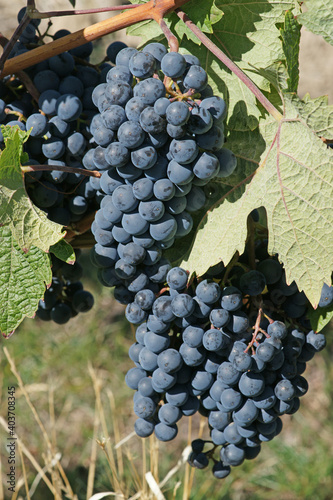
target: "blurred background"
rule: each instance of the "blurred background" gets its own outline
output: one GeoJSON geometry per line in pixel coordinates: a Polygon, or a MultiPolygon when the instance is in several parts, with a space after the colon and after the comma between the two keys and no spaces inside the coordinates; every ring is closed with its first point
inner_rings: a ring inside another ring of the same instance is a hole
{"type": "MultiPolygon", "coordinates": [[[[30,498],[41,500],[69,498],[83,500],[98,492],[118,492],[113,498],[140,499],[247,500],[331,500],[333,488],[333,343],[333,327],[326,327],[328,348],[310,362],[305,374],[311,388],[302,401],[301,410],[292,416],[284,416],[284,429],[277,439],[263,445],[259,458],[234,469],[225,481],[215,480],[209,470],[191,472],[184,462],[182,454],[188,443],[188,437],[208,436],[204,418],[181,419],[178,438],[170,443],[158,443],[153,438],[143,441],[133,435],[132,391],[125,385],[124,376],[132,364],[127,355],[128,349],[133,342],[135,330],[124,320],[123,309],[113,298],[112,290],[100,287],[86,253],[83,263],[85,288],[95,295],[95,306],[88,314],[78,316],[63,326],[27,319],[9,340],[0,339],[0,476],[0,500],[30,498]],[[16,386],[16,431],[20,440],[17,447],[17,493],[9,496],[7,488],[8,454],[4,446],[7,438],[7,387],[16,386]],[[154,495],[144,477],[149,470],[162,484],[163,496],[154,495]],[[30,487],[25,492],[24,477],[30,487]]],[[[333,104],[333,47],[314,35],[303,32],[300,59],[300,97],[308,91],[313,98],[327,93],[333,104]]],[[[27,2],[0,0],[1,31],[8,38],[16,27],[16,14],[27,2]]],[[[56,18],[52,31],[69,26],[72,31],[106,18],[108,14],[56,18]]],[[[55,0],[51,2],[37,2],[40,9],[70,9],[69,0],[55,0]]],[[[103,57],[105,47],[114,40],[125,39],[122,31],[104,38],[99,44],[97,60],[103,57]]],[[[77,0],[76,9],[96,8],[95,1],[77,0]]],[[[127,45],[139,43],[135,37],[126,37],[127,45]]]]}

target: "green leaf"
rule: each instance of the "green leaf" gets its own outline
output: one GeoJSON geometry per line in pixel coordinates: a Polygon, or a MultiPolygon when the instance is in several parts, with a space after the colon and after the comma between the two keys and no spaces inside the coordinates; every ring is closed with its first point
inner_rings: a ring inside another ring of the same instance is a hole
{"type": "MultiPolygon", "coordinates": [[[[183,10],[191,16],[194,23],[205,33],[213,33],[213,25],[219,21],[224,13],[216,6],[215,0],[196,0],[194,9],[193,1],[183,6],[183,10]]],[[[158,24],[152,20],[147,20],[132,26],[127,29],[127,34],[135,36],[141,36],[143,45],[144,44],[156,39],[165,38],[158,24]]],[[[165,17],[165,22],[175,35],[181,40],[185,36],[196,44],[200,44],[200,42],[178,17],[175,13],[173,13],[165,17]]]]}
{"type": "MultiPolygon", "coordinates": [[[[6,131],[5,147],[0,156],[0,196],[1,200],[0,211],[0,226],[8,226],[12,232],[13,236],[22,250],[29,251],[31,246],[35,246],[46,252],[48,251],[50,246],[54,244],[66,234],[62,230],[62,226],[47,219],[46,213],[35,206],[27,195],[25,188],[23,174],[21,170],[21,163],[27,159],[25,154],[22,154],[24,137],[19,131],[17,126],[15,131],[6,131]]],[[[5,127],[3,129],[9,129],[12,127],[5,127]]]]}
{"type": "Polygon", "coordinates": [[[300,32],[301,26],[291,11],[286,11],[284,29],[281,29],[282,44],[284,53],[286,58],[286,63],[289,76],[288,81],[288,91],[297,93],[299,78],[299,56],[300,32]]]}
{"type": "Polygon", "coordinates": [[[314,130],[319,137],[323,137],[328,140],[333,140],[333,106],[328,104],[328,97],[324,96],[313,99],[307,94],[300,100],[296,95],[292,97],[293,104],[297,109],[302,117],[306,122],[308,126],[314,130]]]}
{"type": "Polygon", "coordinates": [[[75,253],[72,247],[66,240],[62,239],[55,244],[50,247],[50,252],[51,252],[58,258],[63,261],[64,261],[69,264],[73,264],[75,262],[76,258],[75,253]]]}
{"type": "MultiPolygon", "coordinates": [[[[266,209],[269,235],[268,250],[270,254],[278,253],[280,261],[284,264],[288,284],[295,280],[300,290],[304,291],[315,308],[319,300],[323,283],[330,282],[333,265],[333,153],[307,126],[286,96],[284,119],[278,124],[271,117],[261,122],[260,131],[266,144],[266,150],[261,156],[260,165],[251,179],[247,178],[212,207],[200,224],[191,253],[181,265],[192,273],[201,275],[211,266],[221,260],[227,265],[236,251],[243,252],[247,235],[247,217],[252,210],[262,206],[266,209]]],[[[258,140],[255,135],[254,144],[258,140]]]]}
{"type": "Polygon", "coordinates": [[[22,251],[15,240],[9,227],[0,227],[0,266],[1,270],[0,277],[0,330],[5,337],[9,337],[26,316],[33,317],[38,305],[38,301],[43,297],[45,290],[45,286],[51,283],[52,279],[52,274],[50,266],[50,260],[49,255],[33,245],[28,252],[22,251]]]}
{"type": "Polygon", "coordinates": [[[310,320],[313,330],[317,332],[321,331],[332,319],[333,317],[333,303],[330,307],[326,308],[319,308],[310,310],[307,314],[310,320]]]}
{"type": "Polygon", "coordinates": [[[73,7],[74,8],[75,8],[76,2],[76,0],[69,0],[69,1],[73,7]]]}
{"type": "Polygon", "coordinates": [[[298,21],[307,28],[307,29],[315,34],[322,36],[329,44],[333,45],[333,15],[332,4],[326,0],[313,0],[307,1],[305,3],[307,11],[303,13],[298,16],[298,21]]]}

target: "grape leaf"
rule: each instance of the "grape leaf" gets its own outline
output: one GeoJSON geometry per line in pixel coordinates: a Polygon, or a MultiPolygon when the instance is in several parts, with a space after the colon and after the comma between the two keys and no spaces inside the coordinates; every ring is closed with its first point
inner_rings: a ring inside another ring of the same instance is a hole
{"type": "Polygon", "coordinates": [[[51,252],[58,258],[63,261],[64,261],[69,264],[73,264],[75,262],[76,258],[75,253],[72,247],[68,242],[63,239],[50,247],[50,252],[51,252]]]}
{"type": "Polygon", "coordinates": [[[284,27],[281,31],[282,43],[283,49],[286,59],[286,64],[289,76],[288,81],[288,91],[297,93],[299,78],[299,56],[300,32],[301,26],[291,12],[287,10],[285,17],[285,22],[284,27]]]}
{"type": "Polygon", "coordinates": [[[43,297],[45,290],[45,285],[51,284],[52,276],[49,255],[33,245],[28,252],[24,252],[19,246],[15,240],[9,226],[0,227],[0,264],[1,268],[0,279],[0,330],[5,337],[9,337],[26,316],[33,317],[37,308],[39,300],[43,297]]]}
{"type": "Polygon", "coordinates": [[[247,217],[252,210],[263,205],[266,209],[269,235],[268,250],[270,254],[278,253],[280,261],[285,265],[287,283],[295,280],[300,290],[304,291],[314,307],[318,304],[323,283],[330,282],[333,265],[333,153],[308,127],[286,95],[284,106],[284,116],[279,124],[269,117],[261,122],[260,131],[267,146],[261,157],[260,165],[250,179],[244,179],[241,184],[215,204],[200,223],[190,255],[182,262],[181,266],[200,275],[221,259],[226,265],[231,259],[236,251],[243,252],[247,235],[247,217]]]}
{"type": "Polygon", "coordinates": [[[325,41],[332,45],[333,45],[333,17],[332,4],[326,0],[313,0],[307,1],[305,3],[307,10],[298,16],[298,21],[303,25],[310,31],[314,33],[323,37],[325,41]]]}
{"type": "Polygon", "coordinates": [[[309,127],[315,131],[319,137],[323,137],[328,140],[333,140],[333,106],[328,104],[328,96],[322,96],[311,100],[310,94],[306,94],[303,99],[299,99],[296,95],[292,97],[294,106],[295,106],[309,127]]]}
{"type": "Polygon", "coordinates": [[[311,325],[314,331],[318,332],[322,330],[333,318],[333,303],[331,306],[326,308],[322,308],[318,307],[317,309],[313,310],[313,309],[308,312],[307,315],[311,323],[311,325]]]}
{"type": "Polygon", "coordinates": [[[62,230],[62,226],[47,219],[46,213],[41,210],[33,204],[27,195],[25,188],[23,174],[21,170],[21,163],[27,160],[26,155],[22,153],[24,136],[15,127],[16,130],[8,131],[12,127],[1,127],[5,132],[5,147],[0,156],[0,195],[1,199],[0,212],[0,226],[8,226],[11,230],[15,239],[22,250],[28,251],[32,245],[37,247],[46,252],[48,251],[50,246],[58,242],[65,234],[62,230]]]}

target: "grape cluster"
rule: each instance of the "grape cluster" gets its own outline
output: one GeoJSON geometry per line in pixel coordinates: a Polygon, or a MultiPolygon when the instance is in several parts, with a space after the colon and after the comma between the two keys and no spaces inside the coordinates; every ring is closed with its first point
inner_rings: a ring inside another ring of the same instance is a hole
{"type": "MultiPolygon", "coordinates": [[[[38,97],[38,103],[33,99],[28,90],[23,87],[18,79],[8,77],[4,79],[0,92],[0,123],[4,125],[17,126],[23,130],[30,130],[30,135],[23,148],[29,156],[28,165],[39,164],[51,166],[54,170],[26,174],[26,185],[28,194],[36,205],[47,212],[50,219],[65,226],[69,226],[79,221],[89,213],[97,209],[99,196],[93,182],[85,175],[57,170],[57,167],[74,167],[86,171],[82,164],[83,158],[90,146],[90,123],[96,112],[92,99],[92,94],[94,87],[104,81],[106,73],[112,66],[108,63],[94,67],[88,63],[94,45],[90,42],[80,47],[50,58],[26,70],[31,79],[38,97]]],[[[37,44],[39,39],[36,33],[37,22],[33,19],[12,50],[11,57],[26,52],[37,44]],[[27,44],[26,31],[31,35],[27,44]]],[[[70,33],[68,30],[59,30],[53,37],[57,39],[70,33]]],[[[23,8],[18,16],[19,21],[25,12],[23,8]]],[[[3,140],[0,132],[0,148],[3,140]]]]}
{"type": "Polygon", "coordinates": [[[207,75],[196,57],[167,51],[161,43],[150,43],[140,52],[133,48],[124,48],[117,53],[114,67],[106,74],[106,82],[97,86],[93,91],[92,98],[99,111],[92,120],[91,132],[98,147],[89,150],[82,161],[87,169],[99,169],[102,173],[99,187],[105,195],[91,228],[97,242],[92,252],[92,261],[99,269],[99,278],[105,286],[115,286],[115,297],[125,304],[131,304],[126,311],[127,318],[134,323],[142,322],[147,314],[133,302],[136,293],[149,289],[154,296],[165,281],[170,265],[163,255],[164,250],[173,246],[177,240],[189,234],[193,227],[192,214],[203,208],[206,202],[206,196],[203,188],[212,178],[229,176],[236,166],[236,160],[230,151],[224,148],[223,120],[226,112],[225,102],[217,96],[206,97],[205,93],[210,94],[207,84],[207,75]]]}
{"type": "MultiPolygon", "coordinates": [[[[93,295],[88,291],[84,290],[81,280],[83,273],[83,268],[77,260],[74,264],[67,264],[52,255],[52,282],[50,286],[46,291],[43,298],[39,302],[38,308],[36,313],[37,317],[44,321],[53,321],[58,324],[62,324],[66,323],[73,317],[82,312],[88,312],[93,307],[94,301],[93,295]]],[[[80,254],[80,250],[76,250],[76,257],[78,258],[80,254]]]]}
{"type": "MultiPolygon", "coordinates": [[[[207,418],[210,434],[210,441],[198,440],[193,441],[189,463],[196,468],[205,468],[212,460],[214,477],[225,478],[230,472],[230,467],[239,465],[246,459],[254,459],[260,451],[261,444],[274,438],[282,429],[281,415],[295,413],[300,405],[300,397],[307,393],[308,384],[303,375],[308,360],[325,347],[325,336],[314,332],[307,321],[303,307],[290,318],[290,303],[299,305],[302,297],[295,284],[287,285],[282,267],[276,258],[266,256],[265,260],[257,261],[256,270],[247,270],[246,257],[229,270],[221,264],[212,268],[202,280],[189,283],[187,274],[182,268],[172,268],[167,275],[167,285],[156,298],[148,289],[136,293],[134,304],[145,312],[147,320],[137,327],[135,344],[130,347],[129,354],[135,365],[126,375],[126,384],[134,390],[135,429],[139,436],[146,437],[154,433],[161,441],[169,441],[177,435],[177,423],[182,416],[193,415],[198,411],[207,418]],[[220,450],[216,458],[218,446],[220,450]]],[[[321,300],[327,307],[333,300],[333,287],[324,286],[321,300]]]]}

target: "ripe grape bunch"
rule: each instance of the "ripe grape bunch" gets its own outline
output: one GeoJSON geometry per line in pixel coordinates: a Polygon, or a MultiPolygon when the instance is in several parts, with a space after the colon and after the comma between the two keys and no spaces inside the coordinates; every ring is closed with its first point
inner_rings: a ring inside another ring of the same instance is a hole
{"type": "Polygon", "coordinates": [[[99,269],[99,278],[105,286],[115,286],[115,297],[124,304],[132,304],[126,311],[126,317],[134,323],[145,319],[145,313],[132,302],[136,293],[149,288],[153,294],[159,291],[171,266],[163,256],[163,251],[173,246],[177,240],[189,234],[193,227],[192,213],[204,208],[206,196],[203,188],[212,178],[229,176],[236,166],[236,160],[232,152],[224,148],[223,120],[227,111],[224,99],[212,95],[211,90],[207,84],[207,74],[196,57],[167,51],[161,43],[150,43],[141,52],[133,48],[124,48],[117,53],[115,60],[116,65],[107,73],[106,82],[97,86],[93,91],[92,98],[99,111],[92,120],[91,132],[98,146],[87,153],[83,163],[88,168],[101,170],[100,189],[105,194],[91,228],[97,242],[92,252],[92,261],[99,269]]]}
{"type": "Polygon", "coordinates": [[[94,299],[92,294],[84,289],[81,279],[83,274],[83,269],[78,260],[81,252],[78,248],[75,252],[76,256],[76,261],[73,265],[66,263],[51,255],[52,265],[52,282],[49,288],[45,292],[43,300],[40,300],[36,313],[37,317],[44,321],[53,321],[58,324],[62,324],[66,323],[73,317],[82,312],[88,312],[94,306],[94,299]]]}
{"type": "MultiPolygon", "coordinates": [[[[229,269],[221,265],[212,269],[201,280],[189,282],[187,274],[182,268],[172,268],[167,275],[167,286],[156,299],[149,289],[137,293],[134,302],[149,318],[136,329],[136,343],[131,346],[129,354],[135,365],[126,375],[127,385],[134,390],[134,411],[136,415],[135,430],[140,437],[147,437],[154,432],[158,440],[171,441],[178,433],[177,422],[184,416],[192,416],[198,411],[206,417],[210,432],[210,439],[197,439],[192,442],[192,451],[188,459],[190,466],[202,469],[211,463],[214,476],[221,479],[229,475],[232,466],[238,466],[246,459],[254,459],[261,450],[261,444],[271,440],[282,431],[282,414],[292,415],[300,408],[300,397],[307,392],[308,384],[303,375],[308,361],[326,346],[325,336],[312,331],[305,314],[309,306],[304,294],[299,292],[295,283],[286,286],[284,271],[278,260],[267,255],[265,259],[257,262],[257,270],[244,270],[244,262],[229,269]]],[[[333,288],[324,285],[319,307],[326,307],[333,302],[333,288]]]]}

